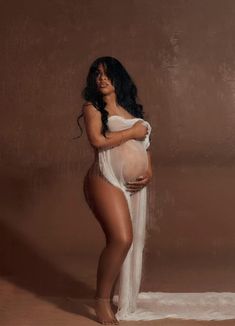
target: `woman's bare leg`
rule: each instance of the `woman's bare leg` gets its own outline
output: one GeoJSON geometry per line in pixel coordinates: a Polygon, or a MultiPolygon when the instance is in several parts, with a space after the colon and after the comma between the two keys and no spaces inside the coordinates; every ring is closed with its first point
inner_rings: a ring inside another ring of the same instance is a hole
{"type": "Polygon", "coordinates": [[[115,293],[115,289],[120,275],[120,272],[116,278],[111,291],[110,300],[112,301],[113,298],[115,293]]]}
{"type": "MultiPolygon", "coordinates": [[[[99,259],[97,273],[96,296],[102,298],[109,298],[113,295],[114,287],[119,275],[121,267],[131,245],[133,237],[132,224],[128,206],[126,199],[122,191],[108,182],[105,178],[97,174],[91,174],[86,177],[85,186],[85,195],[89,206],[103,229],[106,239],[106,245],[103,249],[99,259]]],[[[114,316],[106,313],[107,311],[100,311],[106,319],[114,316]]]]}

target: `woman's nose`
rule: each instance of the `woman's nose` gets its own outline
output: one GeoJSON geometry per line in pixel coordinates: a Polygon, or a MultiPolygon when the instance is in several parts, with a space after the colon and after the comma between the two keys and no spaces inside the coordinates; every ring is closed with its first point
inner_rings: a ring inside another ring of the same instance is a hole
{"type": "Polygon", "coordinates": [[[104,75],[100,75],[100,80],[106,80],[107,77],[104,75]]]}

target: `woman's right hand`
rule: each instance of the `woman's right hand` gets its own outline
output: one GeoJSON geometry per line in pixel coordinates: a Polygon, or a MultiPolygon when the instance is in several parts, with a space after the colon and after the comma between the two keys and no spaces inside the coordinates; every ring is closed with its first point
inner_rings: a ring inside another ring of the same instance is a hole
{"type": "Polygon", "coordinates": [[[144,125],[142,120],[141,122],[140,120],[138,121],[131,127],[132,131],[132,135],[134,139],[139,140],[144,140],[148,132],[148,130],[147,126],[144,125]]]}

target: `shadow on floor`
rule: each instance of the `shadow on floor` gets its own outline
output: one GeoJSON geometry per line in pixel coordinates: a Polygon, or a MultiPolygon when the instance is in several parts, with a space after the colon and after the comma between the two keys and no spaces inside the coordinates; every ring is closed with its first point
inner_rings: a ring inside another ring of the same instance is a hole
{"type": "Polygon", "coordinates": [[[25,289],[58,306],[64,310],[76,314],[80,314],[90,319],[95,320],[93,315],[89,311],[88,306],[82,303],[82,300],[89,301],[94,295],[94,290],[82,282],[75,280],[64,272],[59,270],[59,269],[46,259],[38,254],[36,250],[18,233],[1,220],[0,223],[0,246],[1,260],[0,273],[1,277],[21,288],[25,289]],[[61,298],[71,298],[67,300],[55,300],[60,297],[61,298]],[[80,302],[81,304],[76,305],[76,300],[80,302]]]}

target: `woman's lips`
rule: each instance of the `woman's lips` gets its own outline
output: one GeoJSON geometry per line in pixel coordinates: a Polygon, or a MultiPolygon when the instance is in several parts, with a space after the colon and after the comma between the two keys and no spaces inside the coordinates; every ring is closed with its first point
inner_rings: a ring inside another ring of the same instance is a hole
{"type": "Polygon", "coordinates": [[[109,85],[107,84],[100,84],[99,87],[104,88],[102,87],[107,87],[109,85]]]}

